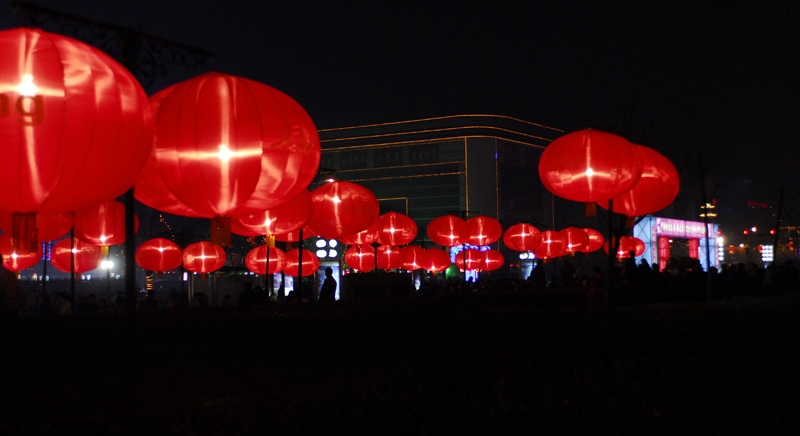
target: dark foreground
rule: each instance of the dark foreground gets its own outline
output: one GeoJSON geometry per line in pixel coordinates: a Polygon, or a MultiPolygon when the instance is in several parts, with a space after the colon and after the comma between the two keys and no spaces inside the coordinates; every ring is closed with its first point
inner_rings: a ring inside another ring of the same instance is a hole
{"type": "MultiPolygon", "coordinates": [[[[411,302],[368,302],[297,308],[281,306],[229,312],[140,312],[137,323],[138,410],[136,424],[139,434],[227,435],[232,434],[434,434],[573,434],[673,434],[792,433],[798,429],[797,409],[800,392],[800,296],[794,293],[709,303],[684,303],[606,310],[542,306],[521,294],[475,295],[411,302]]],[[[126,397],[126,317],[109,315],[62,318],[20,318],[5,331],[0,373],[0,435],[129,434],[126,397]]]]}

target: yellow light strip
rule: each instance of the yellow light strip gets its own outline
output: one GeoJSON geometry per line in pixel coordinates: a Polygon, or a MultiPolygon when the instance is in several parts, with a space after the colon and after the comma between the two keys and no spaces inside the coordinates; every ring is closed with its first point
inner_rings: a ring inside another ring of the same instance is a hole
{"type": "MultiPolygon", "coordinates": [[[[410,144],[415,144],[419,143],[428,144],[440,144],[455,140],[459,141],[465,138],[491,138],[519,144],[532,146],[538,148],[545,149],[546,146],[494,136],[480,135],[467,135],[444,138],[440,138],[421,140],[406,141],[400,142],[371,144],[337,147],[323,148],[322,153],[334,151],[343,151],[366,148],[383,148],[398,147],[410,144]]],[[[553,140],[547,140],[551,142],[553,140]]]]}
{"type": "Polygon", "coordinates": [[[465,114],[461,115],[457,115],[438,117],[427,118],[415,120],[402,121],[386,123],[370,124],[366,125],[346,127],[326,129],[321,129],[317,131],[322,132],[344,130],[370,127],[405,124],[425,121],[460,118],[475,117],[500,118],[508,119],[543,128],[549,129],[560,132],[564,132],[564,130],[559,129],[531,122],[512,117],[500,115],[478,114],[465,114]]]}
{"type": "Polygon", "coordinates": [[[449,131],[471,129],[485,129],[501,131],[551,142],[554,140],[538,136],[537,136],[502,128],[490,126],[466,126],[464,127],[458,127],[424,130],[409,132],[402,132],[359,136],[331,139],[321,140],[320,143],[344,141],[358,139],[374,138],[406,135],[424,133],[440,132],[449,131]]]}

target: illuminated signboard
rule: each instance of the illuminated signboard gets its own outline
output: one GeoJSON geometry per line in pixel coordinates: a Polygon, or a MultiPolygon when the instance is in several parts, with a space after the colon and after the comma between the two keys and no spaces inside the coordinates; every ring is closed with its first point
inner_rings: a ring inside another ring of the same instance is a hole
{"type": "Polygon", "coordinates": [[[664,218],[656,218],[656,234],[666,236],[682,238],[706,238],[705,226],[703,222],[688,221],[664,218]]]}

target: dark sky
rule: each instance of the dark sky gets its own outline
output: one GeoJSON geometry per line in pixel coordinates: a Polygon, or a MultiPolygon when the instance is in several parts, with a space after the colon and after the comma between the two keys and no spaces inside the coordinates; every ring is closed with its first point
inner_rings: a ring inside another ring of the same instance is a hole
{"type": "MultiPolygon", "coordinates": [[[[203,2],[179,0],[107,1],[78,0],[53,6],[41,1],[30,2],[73,14],[125,26],[216,53],[213,69],[257,80],[284,91],[305,107],[319,129],[469,113],[505,115],[573,131],[594,125],[629,130],[631,139],[660,151],[682,168],[692,150],[702,150],[714,176],[714,195],[736,201],[746,198],[776,204],[778,186],[787,186],[787,203],[800,204],[797,149],[800,118],[798,59],[800,55],[800,7],[788,2],[729,2],[723,7],[704,5],[679,6],[674,2],[577,2],[517,2],[347,2],[203,2]]],[[[13,28],[22,24],[6,0],[1,0],[1,28],[13,28]]],[[[205,71],[199,71],[175,78],[175,82],[205,71]]]]}

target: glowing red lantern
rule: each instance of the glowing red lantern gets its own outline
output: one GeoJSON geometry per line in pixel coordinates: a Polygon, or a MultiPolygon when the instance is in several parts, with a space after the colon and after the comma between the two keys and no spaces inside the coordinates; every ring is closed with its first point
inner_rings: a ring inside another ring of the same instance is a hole
{"type": "Polygon", "coordinates": [[[439,248],[429,248],[425,250],[425,256],[426,264],[425,269],[429,271],[436,272],[442,271],[450,267],[452,262],[449,253],[439,248]]]}
{"type": "MultiPolygon", "coordinates": [[[[119,244],[125,242],[125,205],[120,201],[113,201],[104,202],[76,211],[74,219],[74,225],[75,237],[87,243],[99,246],[109,246],[119,244]]],[[[139,223],[138,217],[134,214],[134,231],[138,231],[139,223]]]]}
{"type": "Polygon", "coordinates": [[[417,234],[417,226],[413,219],[405,215],[395,212],[389,212],[379,217],[380,226],[378,235],[380,244],[397,246],[407,244],[414,240],[417,234]]]}
{"type": "Polygon", "coordinates": [[[455,255],[455,262],[456,266],[463,270],[482,270],[484,267],[485,257],[482,251],[474,249],[465,249],[455,255]]]}
{"type": "Polygon", "coordinates": [[[292,232],[301,228],[307,223],[311,216],[312,210],[312,206],[310,194],[307,190],[302,190],[300,193],[285,203],[270,209],[245,216],[234,218],[232,220],[232,231],[236,233],[235,228],[245,228],[248,232],[244,236],[253,236],[252,233],[259,235],[274,235],[292,232]]]}
{"type": "Polygon", "coordinates": [[[638,238],[634,237],[632,237],[632,238],[634,245],[634,250],[635,256],[640,256],[645,252],[646,248],[646,246],[644,242],[638,238]]]}
{"type": "Polygon", "coordinates": [[[74,263],[74,273],[81,273],[96,269],[100,264],[104,256],[101,247],[86,243],[76,239],[72,239],[75,248],[71,247],[71,241],[68,237],[56,243],[51,250],[51,264],[60,271],[71,272],[71,256],[74,263]]]}
{"type": "Polygon", "coordinates": [[[287,233],[275,235],[275,240],[283,242],[296,242],[300,241],[300,233],[302,230],[302,239],[304,240],[309,238],[313,236],[317,236],[307,225],[302,229],[287,233]]]}
{"type": "Polygon", "coordinates": [[[136,249],[135,258],[137,264],[144,269],[159,272],[169,271],[177,268],[181,265],[183,258],[183,252],[178,245],[173,242],[163,238],[154,238],[144,242],[136,249]]]}
{"type": "Polygon", "coordinates": [[[466,222],[462,219],[451,215],[444,215],[433,220],[428,224],[426,232],[429,238],[436,244],[448,247],[462,244],[466,240],[468,230],[466,222]]]}
{"type": "Polygon", "coordinates": [[[372,271],[375,267],[375,250],[369,245],[354,245],[345,252],[345,261],[348,266],[359,271],[372,271]]]}
{"type": "MultiPolygon", "coordinates": [[[[276,207],[292,199],[308,186],[316,175],[320,158],[320,149],[317,131],[311,119],[299,104],[284,93],[259,82],[216,72],[211,72],[166,88],[151,97],[156,127],[155,154],[137,183],[136,198],[154,208],[163,207],[163,199],[172,195],[192,211],[188,216],[203,217],[242,216],[276,207]]],[[[165,210],[171,213],[186,214],[186,210],[165,210]]]]}
{"type": "Polygon", "coordinates": [[[425,249],[414,245],[409,245],[400,249],[401,261],[401,268],[411,271],[423,268],[426,266],[425,249]]]}
{"type": "Polygon", "coordinates": [[[190,271],[203,274],[219,270],[226,263],[226,254],[223,248],[217,244],[207,241],[200,241],[186,247],[183,251],[183,262],[184,268],[190,271]]]}
{"type": "Polygon", "coordinates": [[[285,266],[285,254],[281,249],[274,247],[270,247],[263,245],[250,250],[245,259],[245,266],[251,271],[257,274],[273,274],[282,271],[285,266]]]}
{"type": "Polygon", "coordinates": [[[18,271],[35,266],[41,260],[43,253],[42,244],[35,244],[38,250],[30,251],[14,246],[11,236],[6,234],[0,235],[0,252],[3,257],[2,263],[5,268],[12,271],[18,271]]]}
{"type": "Polygon", "coordinates": [[[374,220],[372,224],[367,229],[352,235],[340,238],[339,241],[348,245],[358,245],[371,244],[378,241],[379,237],[380,220],[374,220]]]}
{"type": "Polygon", "coordinates": [[[402,267],[402,256],[398,247],[386,245],[379,245],[376,251],[377,261],[377,267],[380,269],[396,269],[402,267]]]}
{"type": "Polygon", "coordinates": [[[603,247],[604,239],[601,233],[596,230],[589,228],[583,228],[587,235],[589,239],[587,246],[583,247],[580,251],[584,253],[589,253],[598,250],[603,247]]]}
{"type": "Polygon", "coordinates": [[[379,210],[379,205],[376,197],[369,189],[353,183],[345,182],[332,182],[319,187],[311,192],[313,207],[313,213],[308,225],[315,233],[327,239],[339,239],[365,230],[378,218],[379,210]]]}
{"type": "Polygon", "coordinates": [[[486,271],[493,271],[498,269],[503,266],[504,262],[504,256],[499,252],[495,250],[488,250],[483,252],[484,256],[484,265],[483,269],[486,271]]]}
{"type": "Polygon", "coordinates": [[[536,248],[534,251],[535,257],[543,259],[550,259],[561,255],[564,251],[565,242],[562,236],[557,232],[551,230],[542,231],[542,242],[536,248]]]}
{"type": "Polygon", "coordinates": [[[0,32],[0,95],[2,106],[0,121],[0,142],[3,148],[3,158],[0,162],[0,174],[4,175],[0,188],[0,209],[16,213],[63,213],[119,197],[131,187],[150,156],[152,149],[153,115],[146,94],[137,80],[123,67],[99,50],[76,40],[36,29],[20,28],[0,32]]]}
{"type": "MultiPolygon", "coordinates": [[[[36,214],[37,241],[42,242],[55,240],[63,237],[69,232],[73,225],[72,212],[66,212],[55,214],[36,214]]],[[[0,227],[6,234],[12,234],[14,214],[10,213],[0,213],[0,227]]]]}
{"type": "Polygon", "coordinates": [[[541,243],[541,232],[535,227],[529,224],[523,223],[519,223],[508,228],[503,235],[503,242],[510,249],[523,252],[532,251],[541,243]]]}
{"type": "Polygon", "coordinates": [[[570,200],[585,202],[593,202],[616,197],[630,190],[640,179],[642,171],[642,164],[638,154],[630,142],[619,136],[596,130],[586,129],[565,135],[553,141],[543,152],[539,162],[538,172],[542,182],[549,191],[560,197],[570,200]]]}
{"type": "Polygon", "coordinates": [[[580,251],[585,247],[588,246],[589,240],[588,234],[582,229],[574,227],[568,227],[558,232],[563,238],[565,244],[563,250],[567,253],[574,253],[580,251]]]}
{"type": "MultiPolygon", "coordinates": [[[[634,149],[639,156],[643,164],[641,179],[631,190],[613,198],[613,211],[630,217],[641,216],[654,213],[670,205],[678,195],[680,184],[678,171],[668,159],[654,150],[644,146],[633,144],[634,149]]],[[[598,201],[599,206],[608,209],[608,199],[598,201]]]]}
{"type": "MultiPolygon", "coordinates": [[[[732,254],[736,251],[736,247],[733,245],[729,245],[728,248],[729,253],[732,254]]],[[[793,247],[793,245],[791,242],[788,244],[792,244],[789,247],[790,251],[793,247]]]]}
{"type": "MultiPolygon", "coordinates": [[[[624,236],[620,238],[620,244],[617,253],[616,257],[621,259],[630,257],[630,252],[634,252],[634,255],[640,255],[636,253],[637,249],[637,244],[634,237],[624,236]]],[[[609,252],[609,244],[607,240],[603,245],[604,251],[608,254],[609,252]]],[[[611,243],[615,243],[615,239],[612,239],[611,243]]]]}
{"type": "Polygon", "coordinates": [[[501,224],[496,219],[486,216],[477,216],[467,220],[467,227],[468,229],[466,243],[468,244],[481,246],[493,243],[500,239],[503,233],[501,224]]]}
{"type": "MultiPolygon", "coordinates": [[[[296,248],[287,252],[285,255],[284,274],[291,276],[296,276],[300,273],[299,268],[300,249],[296,248]]],[[[310,251],[303,249],[302,254],[302,276],[309,276],[317,272],[319,265],[319,260],[317,256],[310,251]]]]}

